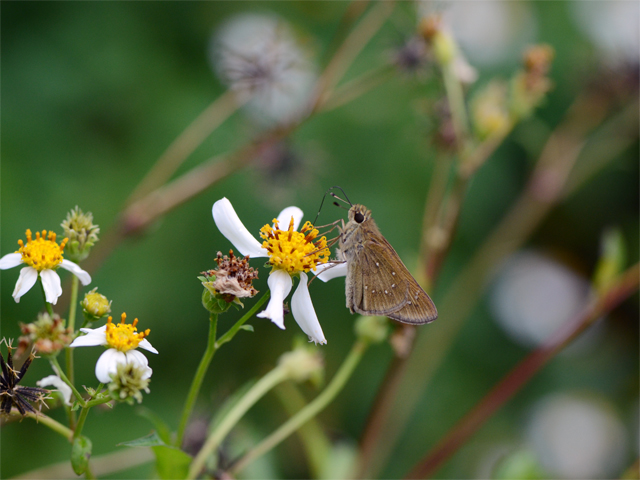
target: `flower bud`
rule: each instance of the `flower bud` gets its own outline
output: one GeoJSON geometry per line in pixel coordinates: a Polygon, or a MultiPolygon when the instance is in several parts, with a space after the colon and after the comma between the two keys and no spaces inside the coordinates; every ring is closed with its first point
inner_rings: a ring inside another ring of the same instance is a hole
{"type": "Polygon", "coordinates": [[[107,315],[111,310],[111,302],[104,295],[97,293],[97,287],[86,293],[81,304],[85,318],[89,322],[97,320],[107,315]]]}
{"type": "Polygon", "coordinates": [[[47,312],[39,314],[35,322],[27,324],[19,324],[23,334],[19,340],[21,353],[31,342],[36,351],[44,355],[52,355],[56,354],[71,343],[72,339],[72,333],[70,328],[65,328],[65,322],[55,313],[52,318],[47,312]]]}
{"type": "Polygon", "coordinates": [[[91,249],[98,240],[98,235],[100,231],[99,227],[93,224],[93,215],[89,212],[85,213],[77,206],[69,212],[66,219],[61,224],[64,236],[69,239],[66,249],[65,254],[69,259],[75,262],[81,261],[87,258],[91,249]]]}
{"type": "Polygon", "coordinates": [[[108,387],[111,398],[118,401],[125,401],[132,405],[134,399],[140,404],[142,400],[142,390],[149,394],[149,388],[150,378],[146,376],[148,369],[142,368],[138,365],[131,362],[118,364],[116,372],[110,375],[112,380],[108,387]]]}
{"type": "Polygon", "coordinates": [[[612,228],[604,232],[601,239],[601,255],[596,267],[593,282],[594,286],[600,294],[604,293],[618,277],[625,267],[627,258],[627,253],[624,238],[620,230],[612,228]]]}
{"type": "Polygon", "coordinates": [[[510,105],[511,114],[517,119],[527,118],[544,98],[546,94],[551,88],[552,84],[547,74],[551,66],[554,54],[552,47],[543,44],[531,47],[525,52],[523,60],[523,70],[519,71],[511,80],[510,105]]]}
{"type": "Polygon", "coordinates": [[[323,369],[323,364],[322,357],[319,350],[313,346],[306,344],[298,344],[293,350],[282,355],[279,360],[279,365],[286,370],[288,378],[297,382],[301,382],[310,379],[315,383],[321,380],[323,369]]]}
{"type": "Polygon", "coordinates": [[[370,316],[361,316],[356,320],[354,328],[356,334],[360,339],[369,343],[380,343],[386,339],[388,334],[388,321],[386,317],[370,316]]]}
{"type": "Polygon", "coordinates": [[[510,120],[507,103],[507,87],[501,82],[493,81],[475,94],[470,104],[471,117],[476,135],[481,140],[495,135],[499,135],[506,131],[510,125],[510,120]]]}

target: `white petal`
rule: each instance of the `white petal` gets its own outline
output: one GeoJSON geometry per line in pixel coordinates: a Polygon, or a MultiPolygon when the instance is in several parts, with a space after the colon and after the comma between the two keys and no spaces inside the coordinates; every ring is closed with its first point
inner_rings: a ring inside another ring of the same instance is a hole
{"type": "Polygon", "coordinates": [[[35,383],[39,386],[43,388],[47,386],[52,386],[56,388],[59,393],[63,396],[64,402],[67,405],[71,405],[70,399],[72,394],[72,391],[70,387],[56,375],[52,375],[45,377],[35,383]]]}
{"type": "Polygon", "coordinates": [[[96,333],[100,332],[105,333],[106,331],[106,324],[100,327],[95,329],[87,328],[80,328],[80,331],[86,333],[96,333]]]}
{"type": "Polygon", "coordinates": [[[94,346],[105,345],[107,344],[106,338],[106,325],[96,329],[81,328],[80,331],[87,333],[86,335],[78,336],[70,345],[70,347],[94,346]]]}
{"type": "Polygon", "coordinates": [[[0,270],[4,270],[7,269],[12,268],[21,264],[22,262],[22,255],[19,253],[10,253],[0,258],[0,270]]]}
{"type": "Polygon", "coordinates": [[[95,373],[98,380],[102,383],[110,383],[111,379],[110,374],[116,373],[118,364],[123,364],[127,362],[127,358],[125,354],[115,349],[112,348],[105,351],[99,358],[96,364],[95,373]]]}
{"type": "Polygon", "coordinates": [[[280,225],[279,226],[281,230],[288,230],[292,216],[294,220],[293,230],[297,231],[299,225],[303,217],[303,213],[301,209],[295,206],[291,206],[286,208],[279,214],[277,218],[280,225]]]}
{"type": "Polygon", "coordinates": [[[294,318],[304,333],[308,335],[310,340],[316,343],[325,344],[327,343],[317,317],[309,294],[307,282],[307,275],[301,271],[300,276],[300,282],[293,295],[291,302],[291,308],[294,318]]]}
{"type": "Polygon", "coordinates": [[[152,369],[148,365],[148,359],[140,352],[136,350],[131,350],[126,352],[127,362],[136,364],[138,367],[144,370],[142,377],[144,379],[150,378],[152,373],[152,369]]]}
{"type": "Polygon", "coordinates": [[[218,229],[234,246],[243,256],[249,255],[253,258],[267,257],[268,253],[266,249],[262,248],[261,243],[256,240],[249,232],[240,220],[228,199],[223,198],[214,203],[212,210],[213,217],[218,229]]]}
{"type": "Polygon", "coordinates": [[[62,293],[61,283],[59,275],[53,270],[47,269],[40,272],[40,276],[44,290],[46,299],[47,302],[55,305],[58,299],[62,293]]]}
{"type": "Polygon", "coordinates": [[[156,354],[158,353],[157,349],[154,348],[146,338],[139,343],[139,347],[156,354]]]}
{"type": "Polygon", "coordinates": [[[315,272],[312,272],[321,280],[325,282],[338,277],[346,276],[347,272],[347,262],[328,262],[325,264],[318,265],[315,272]]]}
{"type": "Polygon", "coordinates": [[[25,267],[21,269],[19,277],[16,283],[14,291],[12,295],[17,304],[20,300],[20,299],[25,293],[31,289],[36,282],[38,277],[38,272],[32,267],[25,267]]]}
{"type": "Polygon", "coordinates": [[[64,258],[59,266],[69,271],[79,278],[80,282],[85,286],[91,283],[91,276],[87,272],[82,269],[75,263],[65,259],[64,258]]]}
{"type": "Polygon", "coordinates": [[[292,280],[289,274],[282,270],[275,270],[270,275],[268,279],[268,284],[270,291],[271,297],[267,308],[256,316],[263,318],[268,318],[280,328],[284,330],[284,319],[283,304],[284,300],[289,293],[292,287],[292,280]]]}

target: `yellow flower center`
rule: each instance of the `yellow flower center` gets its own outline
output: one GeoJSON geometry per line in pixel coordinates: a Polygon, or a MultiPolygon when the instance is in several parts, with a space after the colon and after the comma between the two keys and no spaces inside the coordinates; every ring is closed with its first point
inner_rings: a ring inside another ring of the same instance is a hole
{"type": "Polygon", "coordinates": [[[49,231],[47,236],[47,230],[43,230],[42,233],[36,231],[36,238],[33,240],[31,230],[27,228],[26,233],[27,242],[26,244],[21,240],[17,240],[20,247],[17,253],[21,253],[23,262],[40,272],[49,269],[53,269],[59,265],[63,259],[63,250],[68,240],[66,237],[60,244],[56,243],[56,235],[53,231],[49,231]]]}
{"type": "Polygon", "coordinates": [[[260,235],[264,240],[262,247],[268,250],[270,259],[269,263],[275,268],[284,270],[291,274],[315,270],[317,265],[328,261],[330,254],[327,244],[326,236],[316,239],[319,232],[308,220],[299,232],[293,230],[294,221],[292,217],[287,231],[280,231],[278,221],[274,218],[275,230],[268,224],[261,228],[260,235]]]}
{"type": "Polygon", "coordinates": [[[150,329],[137,333],[136,323],[137,325],[139,319],[135,318],[132,324],[125,324],[126,317],[126,313],[121,314],[121,322],[118,324],[113,324],[111,315],[108,319],[106,326],[106,340],[108,345],[112,348],[124,352],[137,348],[140,342],[150,333],[150,329]]]}

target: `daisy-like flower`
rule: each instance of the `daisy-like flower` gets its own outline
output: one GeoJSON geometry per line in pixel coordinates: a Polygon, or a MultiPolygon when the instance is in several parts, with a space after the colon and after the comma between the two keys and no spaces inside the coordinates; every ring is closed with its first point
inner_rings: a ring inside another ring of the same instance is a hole
{"type": "Polygon", "coordinates": [[[135,318],[132,324],[125,324],[126,314],[122,313],[120,324],[112,324],[112,317],[108,317],[108,323],[97,329],[82,328],[79,330],[87,335],[77,337],[69,347],[94,346],[102,345],[108,348],[99,358],[96,364],[95,373],[98,380],[103,383],[108,383],[112,381],[111,375],[117,373],[119,364],[133,363],[144,370],[143,380],[149,378],[153,371],[148,365],[148,361],[146,357],[135,349],[139,347],[154,353],[159,353],[145,337],[149,335],[150,329],[138,333],[136,326],[139,319],[135,318]]]}
{"type": "Polygon", "coordinates": [[[61,282],[56,270],[60,266],[78,277],[83,285],[88,285],[91,281],[90,275],[76,264],[63,258],[63,251],[67,241],[66,237],[59,245],[56,241],[56,234],[51,231],[36,232],[36,238],[32,239],[32,230],[26,229],[27,244],[21,240],[17,240],[20,247],[18,251],[3,256],[0,260],[0,269],[3,270],[15,267],[21,264],[27,265],[21,271],[12,296],[17,303],[24,294],[29,291],[40,276],[42,283],[47,303],[56,304],[59,297],[62,293],[61,282]]]}
{"type": "Polygon", "coordinates": [[[262,244],[247,230],[240,220],[228,199],[224,198],[214,203],[212,211],[214,220],[221,233],[244,255],[252,258],[267,257],[272,268],[268,280],[271,297],[267,308],[256,316],[264,318],[268,318],[280,328],[284,330],[284,300],[292,289],[292,277],[298,276],[300,280],[291,300],[291,310],[296,322],[313,343],[327,344],[310,297],[307,284],[307,272],[316,270],[318,266],[327,263],[330,254],[325,237],[317,238],[319,232],[310,222],[306,222],[300,231],[296,231],[303,217],[303,212],[297,207],[286,207],[273,222],[273,226],[266,224],[260,231],[260,235],[263,240],[262,244]],[[288,225],[287,230],[281,230],[280,225],[288,225]]]}

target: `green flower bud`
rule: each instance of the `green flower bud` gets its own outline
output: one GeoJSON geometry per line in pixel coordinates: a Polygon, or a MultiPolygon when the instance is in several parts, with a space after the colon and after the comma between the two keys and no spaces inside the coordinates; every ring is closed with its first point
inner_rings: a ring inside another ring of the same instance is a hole
{"type": "Polygon", "coordinates": [[[599,293],[604,293],[608,288],[617,278],[623,270],[626,264],[627,256],[626,248],[623,235],[619,229],[609,229],[602,234],[601,245],[601,255],[595,270],[593,284],[599,293]]]}
{"type": "Polygon", "coordinates": [[[97,293],[97,287],[86,293],[81,304],[83,311],[86,320],[90,322],[97,320],[107,315],[111,310],[111,302],[104,295],[97,293]]]}
{"type": "Polygon", "coordinates": [[[132,405],[134,399],[140,404],[142,400],[142,390],[149,394],[149,389],[150,377],[144,378],[146,371],[135,363],[123,363],[117,365],[117,371],[111,375],[112,381],[107,388],[112,399],[119,401],[125,401],[132,405]]]}
{"type": "Polygon", "coordinates": [[[93,224],[93,215],[89,212],[85,213],[77,206],[67,214],[67,218],[62,223],[63,233],[69,240],[66,247],[65,255],[71,260],[77,262],[81,261],[87,258],[91,249],[98,240],[98,235],[100,231],[99,227],[93,224]]]}
{"type": "Polygon", "coordinates": [[[511,125],[507,102],[507,86],[501,82],[493,81],[480,91],[475,94],[470,104],[471,117],[476,135],[481,140],[506,132],[511,125]]]}
{"type": "Polygon", "coordinates": [[[310,345],[306,344],[299,344],[293,350],[282,355],[279,360],[279,365],[286,370],[288,378],[297,382],[300,382],[311,379],[314,383],[318,383],[322,380],[323,366],[323,362],[320,350],[313,345],[310,345]]]}
{"type": "Polygon", "coordinates": [[[386,317],[368,316],[361,316],[356,320],[354,328],[357,336],[361,339],[369,343],[381,343],[388,337],[388,321],[386,317]]]}

